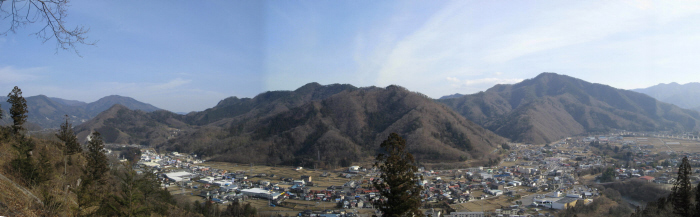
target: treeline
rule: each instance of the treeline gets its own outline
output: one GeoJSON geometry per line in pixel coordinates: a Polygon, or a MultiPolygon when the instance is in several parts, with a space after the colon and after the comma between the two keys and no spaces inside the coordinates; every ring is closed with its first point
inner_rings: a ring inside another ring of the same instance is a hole
{"type": "Polygon", "coordinates": [[[623,195],[637,201],[642,201],[646,202],[655,201],[660,198],[668,196],[670,192],[667,190],[658,187],[658,184],[651,183],[641,180],[633,179],[628,182],[614,182],[605,186],[610,189],[614,189],[623,195]]]}
{"type": "MultiPolygon", "coordinates": [[[[9,112],[13,125],[0,128],[0,150],[6,150],[0,160],[2,174],[29,191],[26,198],[38,195],[35,201],[30,204],[24,202],[21,194],[14,197],[1,197],[0,215],[17,216],[187,216],[197,215],[175,207],[175,201],[168,191],[163,189],[157,176],[152,171],[146,171],[139,175],[133,168],[133,164],[136,160],[122,164],[106,155],[102,138],[99,132],[92,133],[89,142],[83,146],[79,144],[68,116],[53,139],[37,139],[26,136],[27,105],[20,89],[16,86],[8,96],[8,101],[11,105],[9,112]]],[[[12,189],[0,189],[0,194],[7,196],[12,189]]]]}

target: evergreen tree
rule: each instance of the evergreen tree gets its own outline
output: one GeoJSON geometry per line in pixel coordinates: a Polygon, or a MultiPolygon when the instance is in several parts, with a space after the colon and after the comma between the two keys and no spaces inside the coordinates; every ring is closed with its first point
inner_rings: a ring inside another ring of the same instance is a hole
{"type": "Polygon", "coordinates": [[[695,209],[694,216],[699,217],[700,217],[700,184],[698,184],[695,189],[695,209]]]}
{"type": "Polygon", "coordinates": [[[98,209],[92,209],[91,207],[99,206],[102,199],[106,192],[105,188],[107,173],[109,169],[107,165],[107,158],[105,154],[103,142],[99,132],[95,132],[90,136],[90,140],[87,147],[87,152],[84,153],[87,165],[84,167],[78,192],[77,191],[78,203],[77,212],[83,215],[92,215],[98,209]],[[90,213],[86,213],[89,209],[90,213]]]}
{"type": "Polygon", "coordinates": [[[99,132],[93,132],[90,137],[90,141],[88,142],[86,156],[87,165],[84,170],[84,182],[93,181],[98,182],[102,184],[105,182],[105,177],[108,171],[109,171],[107,159],[104,148],[104,143],[101,136],[99,132]]]}
{"type": "Polygon", "coordinates": [[[54,135],[63,142],[63,154],[67,156],[82,152],[82,149],[72,128],[72,124],[68,121],[70,120],[68,115],[65,115],[65,123],[61,124],[59,131],[54,135]]]}
{"type": "Polygon", "coordinates": [[[692,205],[691,201],[692,187],[690,181],[691,167],[687,158],[688,157],[684,157],[679,167],[678,176],[672,188],[672,192],[669,196],[673,207],[673,213],[682,216],[691,216],[691,209],[692,205]]]}
{"type": "Polygon", "coordinates": [[[10,113],[11,117],[13,120],[13,124],[12,128],[15,135],[18,135],[20,131],[24,129],[23,125],[26,121],[27,117],[26,113],[28,113],[27,108],[26,100],[23,98],[21,89],[16,86],[14,88],[7,96],[8,97],[7,102],[11,104],[10,113]]]}
{"type": "Polygon", "coordinates": [[[28,186],[36,185],[39,175],[34,162],[32,158],[32,152],[35,146],[34,141],[30,139],[23,136],[19,136],[15,144],[13,144],[13,148],[18,151],[18,156],[10,162],[11,167],[28,186]]]}
{"type": "Polygon", "coordinates": [[[62,146],[63,150],[64,160],[64,175],[68,174],[67,173],[67,158],[72,155],[77,153],[81,153],[82,149],[72,128],[72,124],[70,124],[68,115],[65,115],[65,123],[61,124],[59,131],[54,135],[63,142],[62,146]]]}
{"type": "Polygon", "coordinates": [[[381,172],[380,179],[373,181],[373,185],[380,193],[383,199],[375,201],[375,206],[386,216],[396,217],[401,216],[423,216],[422,212],[419,210],[420,206],[420,195],[422,187],[417,184],[423,178],[415,175],[417,168],[414,164],[414,157],[406,149],[406,141],[395,133],[391,133],[387,140],[383,141],[381,146],[387,154],[381,153],[376,157],[375,165],[381,172]]]}
{"type": "Polygon", "coordinates": [[[135,171],[128,166],[126,170],[121,172],[118,176],[120,183],[120,189],[115,193],[111,195],[110,199],[107,203],[105,214],[112,216],[134,216],[145,215],[149,213],[148,206],[145,202],[144,193],[139,188],[139,180],[135,171]]]}

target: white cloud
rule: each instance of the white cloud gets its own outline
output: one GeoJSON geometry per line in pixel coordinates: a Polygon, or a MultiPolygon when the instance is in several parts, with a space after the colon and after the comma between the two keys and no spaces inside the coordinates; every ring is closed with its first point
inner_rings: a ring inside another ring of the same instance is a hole
{"type": "Polygon", "coordinates": [[[40,77],[34,74],[41,72],[47,69],[44,67],[39,67],[19,69],[15,68],[11,66],[7,66],[0,69],[0,84],[14,84],[18,82],[22,82],[27,81],[34,80],[40,77]]]}
{"type": "MultiPolygon", "coordinates": [[[[672,24],[692,28],[700,11],[700,2],[677,2],[655,1],[622,2],[616,1],[558,3],[554,2],[538,2],[534,4],[522,4],[525,8],[515,8],[513,2],[493,2],[476,4],[464,1],[456,1],[448,4],[404,37],[397,38],[388,48],[366,55],[365,60],[382,60],[377,67],[376,85],[381,86],[397,84],[434,97],[454,92],[454,87],[441,86],[445,78],[470,78],[466,80],[460,80],[459,85],[480,85],[516,82],[520,79],[505,79],[500,76],[517,77],[526,77],[545,71],[553,71],[561,73],[576,72],[573,76],[584,77],[580,69],[587,69],[596,63],[590,61],[600,56],[615,55],[595,50],[596,46],[585,46],[591,44],[617,43],[651,35],[665,34],[658,29],[672,24]],[[496,10],[498,14],[478,14],[485,9],[496,10]],[[585,60],[572,58],[581,57],[578,53],[586,53],[585,60]],[[490,70],[494,73],[482,73],[490,70]]],[[[685,59],[672,53],[687,53],[679,48],[669,51],[669,56],[663,58],[674,60],[685,59]]],[[[394,30],[387,30],[376,35],[392,35],[394,30]]],[[[643,51],[639,55],[654,55],[652,51],[643,51]]],[[[625,63],[643,65],[647,61],[625,63]]],[[[629,69],[617,72],[635,73],[629,69]]],[[[357,44],[366,44],[372,42],[361,41],[357,44]]],[[[668,63],[654,59],[661,64],[668,63]]],[[[621,50],[616,52],[632,53],[621,50]]],[[[687,43],[693,40],[678,42],[687,43]]],[[[620,56],[610,56],[615,59],[620,56]]]]}
{"type": "Polygon", "coordinates": [[[189,83],[192,81],[190,80],[185,80],[181,78],[176,78],[166,83],[158,84],[156,84],[149,86],[149,89],[158,90],[164,90],[173,89],[189,83]]]}

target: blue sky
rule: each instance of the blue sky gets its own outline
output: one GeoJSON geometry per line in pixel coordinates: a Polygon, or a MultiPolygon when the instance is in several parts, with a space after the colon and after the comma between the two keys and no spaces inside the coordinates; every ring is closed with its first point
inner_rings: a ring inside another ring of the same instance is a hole
{"type": "MultiPolygon", "coordinates": [[[[68,26],[83,25],[90,28],[89,38],[97,41],[97,46],[78,46],[82,58],[70,52],[56,51],[53,40],[44,44],[31,35],[40,25],[28,26],[15,34],[0,37],[0,90],[8,92],[16,85],[22,88],[25,96],[43,95],[91,102],[111,94],[128,96],[176,112],[197,111],[212,107],[220,100],[230,96],[251,97],[268,90],[292,90],[310,82],[325,84],[348,83],[357,86],[384,86],[396,84],[435,98],[455,93],[476,93],[499,83],[513,83],[533,77],[542,72],[554,72],[625,89],[648,87],[659,83],[700,81],[700,28],[700,6],[698,2],[664,1],[216,1],[204,2],[182,1],[99,1],[73,0],[68,10],[68,26]]],[[[0,21],[0,28],[6,28],[7,21],[0,21]]]]}

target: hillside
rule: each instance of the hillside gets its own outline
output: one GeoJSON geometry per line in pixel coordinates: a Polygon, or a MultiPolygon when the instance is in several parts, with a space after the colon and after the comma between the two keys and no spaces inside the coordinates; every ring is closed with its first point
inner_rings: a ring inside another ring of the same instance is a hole
{"type": "Polygon", "coordinates": [[[688,83],[682,85],[674,82],[667,84],[660,84],[646,88],[636,89],[631,89],[633,91],[646,94],[658,100],[676,105],[682,108],[688,109],[692,109],[700,111],[700,89],[700,83],[694,82],[688,83]]]}
{"type": "MultiPolygon", "coordinates": [[[[160,109],[149,104],[143,103],[129,97],[118,96],[114,95],[105,97],[91,103],[86,103],[74,100],[69,100],[44,96],[46,95],[36,95],[38,96],[25,97],[28,108],[28,123],[29,129],[36,130],[43,128],[58,128],[64,121],[65,115],[68,115],[74,125],[80,124],[94,117],[101,112],[106,110],[116,104],[121,104],[131,109],[149,112],[160,110],[160,109]]],[[[0,97],[0,107],[4,110],[6,114],[10,106],[6,101],[8,97],[0,97]]],[[[1,124],[9,124],[8,120],[2,120],[1,124]]]]}
{"type": "Polygon", "coordinates": [[[475,124],[448,108],[421,94],[411,92],[399,86],[358,88],[347,85],[320,85],[313,83],[293,91],[280,91],[263,93],[252,99],[227,98],[211,109],[183,116],[163,111],[159,118],[154,117],[156,113],[134,112],[122,106],[116,106],[100,114],[96,118],[77,127],[76,131],[81,135],[92,129],[118,131],[112,141],[106,138],[106,142],[120,142],[129,141],[138,143],[140,138],[136,134],[151,136],[151,145],[171,151],[194,152],[212,159],[223,161],[297,165],[310,165],[317,163],[328,165],[339,165],[343,162],[354,162],[366,160],[367,156],[375,156],[380,144],[391,132],[396,132],[408,140],[408,149],[422,162],[454,162],[469,159],[483,159],[507,140],[475,124]],[[169,139],[162,131],[142,132],[144,123],[151,123],[152,128],[174,130],[180,132],[169,139]]]}
{"type": "Polygon", "coordinates": [[[81,143],[87,142],[87,137],[91,132],[96,131],[100,132],[103,138],[106,143],[133,144],[147,145],[164,143],[170,138],[175,137],[180,130],[190,130],[189,126],[176,119],[178,115],[164,110],[160,110],[152,112],[146,112],[139,110],[132,110],[120,104],[115,104],[110,108],[81,125],[75,127],[76,134],[81,143]]]}
{"type": "Polygon", "coordinates": [[[545,143],[569,136],[592,132],[604,132],[611,129],[622,129],[636,131],[673,130],[694,131],[700,129],[700,114],[696,111],[682,109],[671,104],[661,102],[641,93],[618,89],[605,85],[591,83],[567,76],[550,73],[542,73],[536,77],[511,85],[496,85],[486,91],[457,98],[437,100],[447,105],[465,117],[504,137],[520,142],[545,143]]]}

